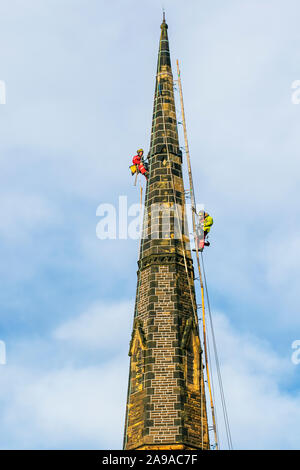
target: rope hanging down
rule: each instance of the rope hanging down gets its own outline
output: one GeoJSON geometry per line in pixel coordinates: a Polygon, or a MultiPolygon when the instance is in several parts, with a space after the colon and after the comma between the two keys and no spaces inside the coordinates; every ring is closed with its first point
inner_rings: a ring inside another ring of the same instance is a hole
{"type": "MultiPolygon", "coordinates": [[[[210,378],[208,364],[209,360],[208,341],[206,335],[205,308],[204,295],[204,289],[200,262],[196,232],[196,222],[195,218],[196,210],[196,206],[190,159],[184,109],[182,89],[180,73],[178,59],[177,64],[178,81],[181,105],[183,130],[184,130],[185,146],[188,168],[192,209],[193,232],[195,243],[197,263],[201,290],[203,322],[203,332],[205,355],[208,385],[210,397],[214,432],[215,436],[216,448],[218,448],[218,433],[214,407],[213,402],[213,393],[210,378]]],[[[223,412],[228,445],[229,449],[232,449],[232,442],[230,429],[221,374],[213,325],[208,294],[207,284],[204,267],[203,256],[201,251],[201,255],[203,270],[205,287],[210,323],[217,373],[219,384],[223,412]]]]}
{"type": "Polygon", "coordinates": [[[209,297],[207,283],[205,269],[204,264],[203,253],[201,253],[201,257],[203,272],[204,280],[206,295],[208,309],[211,329],[211,334],[213,342],[213,346],[218,377],[220,392],[222,406],[224,418],[226,435],[229,449],[232,450],[233,446],[229,421],[226,404],[224,391],[218,354],[217,349],[215,335],[214,331],[212,318],[209,297]]]}
{"type": "Polygon", "coordinates": [[[205,357],[205,361],[207,378],[210,400],[211,411],[212,413],[213,427],[215,439],[216,449],[218,449],[218,437],[216,419],[213,399],[211,379],[210,379],[208,355],[208,350],[206,334],[206,324],[205,307],[203,283],[201,270],[199,256],[198,246],[196,234],[196,206],[194,190],[188,143],[186,125],[181,81],[178,59],[177,64],[178,81],[180,96],[183,130],[184,130],[185,146],[188,168],[191,201],[192,209],[192,213],[193,233],[195,242],[197,263],[198,268],[201,291],[202,318],[203,330],[203,337],[205,357]]]}

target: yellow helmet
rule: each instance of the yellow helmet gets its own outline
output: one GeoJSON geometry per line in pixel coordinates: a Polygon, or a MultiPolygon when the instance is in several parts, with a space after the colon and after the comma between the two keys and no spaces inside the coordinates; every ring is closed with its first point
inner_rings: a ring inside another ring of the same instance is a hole
{"type": "Polygon", "coordinates": [[[137,153],[144,152],[143,149],[139,149],[138,148],[137,153]]]}

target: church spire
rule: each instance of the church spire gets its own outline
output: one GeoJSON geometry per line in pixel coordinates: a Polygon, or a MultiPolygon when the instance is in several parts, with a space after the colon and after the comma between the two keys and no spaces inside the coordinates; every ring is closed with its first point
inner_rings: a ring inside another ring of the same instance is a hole
{"type": "Polygon", "coordinates": [[[182,155],[179,144],[167,26],[164,16],[161,26],[150,145],[149,156],[149,172],[145,200],[145,211],[139,261],[135,309],[132,335],[129,348],[130,361],[129,380],[124,439],[124,449],[209,449],[209,443],[201,347],[199,336],[197,309],[194,286],[194,269],[190,250],[188,233],[185,229],[185,197],[182,173],[182,155]]]}

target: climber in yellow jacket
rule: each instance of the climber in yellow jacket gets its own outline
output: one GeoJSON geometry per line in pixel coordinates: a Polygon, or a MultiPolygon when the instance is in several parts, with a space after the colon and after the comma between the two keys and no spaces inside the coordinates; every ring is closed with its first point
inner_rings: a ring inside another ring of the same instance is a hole
{"type": "MultiPolygon", "coordinates": [[[[204,215],[202,212],[203,221],[204,239],[210,231],[211,227],[213,224],[213,219],[208,213],[204,212],[204,215]]],[[[205,245],[208,246],[209,246],[209,242],[205,242],[205,245]]]]}
{"type": "MultiPolygon", "coordinates": [[[[201,211],[200,211],[198,215],[199,217],[199,224],[197,230],[198,251],[203,251],[204,246],[210,246],[210,243],[207,241],[205,239],[207,235],[210,231],[211,227],[213,224],[213,219],[207,212],[201,211]]],[[[192,250],[195,251],[197,250],[192,250]]]]}

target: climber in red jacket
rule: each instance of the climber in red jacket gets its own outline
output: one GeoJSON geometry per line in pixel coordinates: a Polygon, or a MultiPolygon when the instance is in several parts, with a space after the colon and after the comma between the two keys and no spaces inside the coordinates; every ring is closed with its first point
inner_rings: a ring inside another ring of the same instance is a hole
{"type": "Polygon", "coordinates": [[[147,180],[148,178],[148,174],[149,174],[148,170],[147,165],[144,161],[143,156],[143,149],[139,149],[138,151],[137,149],[137,155],[132,158],[133,165],[136,165],[137,171],[144,175],[147,180]]]}

